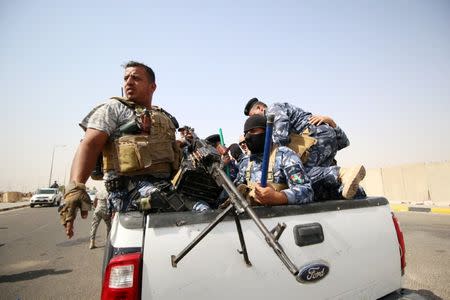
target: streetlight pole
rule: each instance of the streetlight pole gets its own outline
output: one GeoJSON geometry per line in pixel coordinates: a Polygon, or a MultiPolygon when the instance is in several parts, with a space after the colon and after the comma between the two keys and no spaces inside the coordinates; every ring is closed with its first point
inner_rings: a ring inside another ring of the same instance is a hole
{"type": "Polygon", "coordinates": [[[56,147],[66,147],[66,145],[54,145],[53,147],[51,163],[50,173],[48,186],[49,188],[51,184],[51,180],[53,168],[54,156],[56,147]]]}

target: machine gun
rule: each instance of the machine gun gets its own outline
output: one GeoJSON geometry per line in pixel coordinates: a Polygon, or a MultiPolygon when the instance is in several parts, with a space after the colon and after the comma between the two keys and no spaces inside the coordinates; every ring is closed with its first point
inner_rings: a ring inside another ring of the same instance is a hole
{"type": "Polygon", "coordinates": [[[292,274],[297,277],[299,270],[289,258],[278,241],[286,226],[279,224],[269,231],[262,221],[256,214],[247,201],[240,193],[222,169],[222,165],[220,156],[214,148],[208,145],[200,139],[197,143],[197,149],[194,153],[198,166],[204,168],[206,172],[210,174],[218,185],[223,187],[227,192],[231,203],[190,243],[177,255],[171,255],[172,266],[175,268],[180,260],[194,248],[205,236],[229,214],[233,214],[235,221],[242,249],[240,252],[244,256],[244,260],[247,265],[251,266],[247,252],[239,218],[239,214],[246,213],[252,219],[264,236],[265,240],[279,258],[292,274]]]}

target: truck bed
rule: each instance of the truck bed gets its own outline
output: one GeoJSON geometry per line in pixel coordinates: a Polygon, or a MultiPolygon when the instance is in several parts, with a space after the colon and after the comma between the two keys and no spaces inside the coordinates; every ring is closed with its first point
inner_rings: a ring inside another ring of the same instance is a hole
{"type": "MultiPolygon", "coordinates": [[[[241,248],[233,216],[227,217],[179,262],[175,269],[171,264],[171,255],[176,255],[220,214],[220,210],[201,213],[184,212],[152,214],[147,217],[143,246],[142,288],[141,295],[142,299],[297,299],[376,299],[401,288],[400,256],[396,234],[387,200],[383,198],[369,198],[362,200],[350,200],[329,201],[297,206],[254,207],[255,211],[269,230],[279,223],[286,223],[287,227],[279,240],[285,251],[299,269],[314,263],[324,264],[329,267],[329,274],[322,279],[311,283],[300,283],[286,268],[266,243],[263,236],[252,220],[245,214],[239,215],[251,266],[245,263],[243,257],[237,250],[241,248]],[[322,242],[316,237],[308,244],[308,228],[314,228],[314,235],[321,229],[323,236],[322,242]],[[305,237],[296,233],[299,228],[306,228],[305,237]]],[[[136,212],[119,215],[117,224],[111,232],[110,256],[138,249],[142,244],[142,239],[135,239],[143,234],[142,214],[136,212]],[[130,237],[127,242],[116,240],[118,235],[130,237]]]]}

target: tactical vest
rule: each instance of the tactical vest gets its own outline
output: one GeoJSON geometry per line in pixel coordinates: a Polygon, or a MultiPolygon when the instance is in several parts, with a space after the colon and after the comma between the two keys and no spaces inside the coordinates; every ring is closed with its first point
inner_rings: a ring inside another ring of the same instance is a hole
{"type": "MultiPolygon", "coordinates": [[[[287,184],[278,183],[274,183],[273,180],[273,170],[275,162],[276,154],[278,150],[278,147],[274,147],[271,152],[269,159],[268,171],[267,178],[267,185],[271,187],[276,191],[280,191],[288,188],[287,184]]],[[[253,165],[253,161],[249,161],[245,174],[246,182],[247,180],[247,185],[251,190],[249,194],[250,196],[254,197],[254,189],[256,185],[256,182],[254,182],[250,181],[251,169],[253,165]]]]}
{"type": "MultiPolygon", "coordinates": [[[[150,112],[151,122],[150,134],[145,133],[133,134],[125,134],[113,139],[110,138],[103,149],[103,169],[105,172],[114,170],[120,175],[132,176],[137,175],[144,175],[163,176],[168,174],[173,175],[178,171],[180,165],[181,153],[180,149],[175,141],[175,131],[176,127],[173,121],[164,110],[156,106],[153,106],[150,112]]],[[[125,105],[135,113],[144,108],[124,98],[114,97],[110,99],[116,99],[125,105]]]]}
{"type": "Polygon", "coordinates": [[[310,133],[308,128],[306,128],[303,132],[299,134],[295,133],[292,133],[289,135],[290,139],[290,143],[286,146],[288,147],[299,155],[303,164],[307,162],[309,154],[309,150],[312,146],[316,144],[317,140],[314,138],[310,136],[310,133]]]}

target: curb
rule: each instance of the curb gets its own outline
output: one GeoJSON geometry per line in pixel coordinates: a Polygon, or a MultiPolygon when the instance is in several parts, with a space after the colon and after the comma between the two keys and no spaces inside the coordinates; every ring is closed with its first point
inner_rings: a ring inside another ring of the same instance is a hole
{"type": "Polygon", "coordinates": [[[16,209],[27,207],[29,207],[29,204],[25,204],[23,205],[10,207],[4,208],[0,208],[0,212],[5,211],[16,209]]]}
{"type": "Polygon", "coordinates": [[[395,212],[409,212],[407,211],[416,212],[423,212],[430,213],[443,214],[450,215],[450,208],[440,207],[426,207],[410,206],[398,204],[390,204],[391,210],[395,212]]]}

